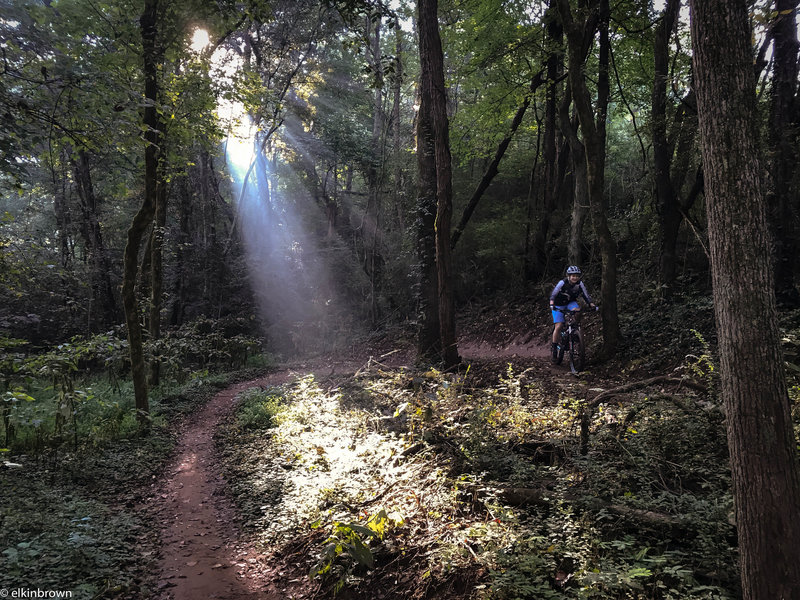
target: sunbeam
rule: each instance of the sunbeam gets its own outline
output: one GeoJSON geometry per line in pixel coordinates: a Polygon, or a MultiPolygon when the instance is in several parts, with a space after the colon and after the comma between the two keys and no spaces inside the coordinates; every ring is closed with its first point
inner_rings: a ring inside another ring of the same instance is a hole
{"type": "MultiPolygon", "coordinates": [[[[237,230],[243,244],[250,282],[270,344],[280,351],[305,351],[318,348],[330,340],[329,333],[339,327],[331,327],[330,320],[346,327],[347,320],[337,313],[333,290],[328,273],[328,268],[312,237],[308,235],[309,222],[321,211],[297,182],[288,185],[278,185],[279,156],[274,148],[265,154],[263,133],[244,112],[244,106],[229,105],[226,109],[230,124],[224,150],[226,162],[232,179],[232,194],[235,203],[237,230]]],[[[292,170],[282,168],[283,178],[292,170]]]]}

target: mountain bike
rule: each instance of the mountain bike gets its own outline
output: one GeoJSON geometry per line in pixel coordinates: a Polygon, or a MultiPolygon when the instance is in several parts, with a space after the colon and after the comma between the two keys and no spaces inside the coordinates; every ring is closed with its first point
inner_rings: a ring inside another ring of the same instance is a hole
{"type": "Polygon", "coordinates": [[[552,361],[556,364],[561,364],[566,353],[569,353],[569,361],[571,372],[575,375],[584,369],[586,356],[584,342],[580,324],[580,310],[573,310],[561,309],[555,308],[564,315],[564,324],[561,329],[557,352],[552,361]]]}

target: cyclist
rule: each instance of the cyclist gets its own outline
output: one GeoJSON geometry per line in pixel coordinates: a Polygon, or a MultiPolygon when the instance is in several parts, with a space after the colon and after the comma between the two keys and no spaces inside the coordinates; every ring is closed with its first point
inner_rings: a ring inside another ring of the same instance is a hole
{"type": "Polygon", "coordinates": [[[581,295],[592,309],[597,308],[581,279],[583,271],[577,266],[573,265],[566,268],[566,277],[555,286],[550,296],[550,304],[554,325],[551,348],[553,358],[557,361],[558,353],[558,343],[560,332],[564,322],[564,314],[559,310],[581,310],[577,300],[581,295]]]}

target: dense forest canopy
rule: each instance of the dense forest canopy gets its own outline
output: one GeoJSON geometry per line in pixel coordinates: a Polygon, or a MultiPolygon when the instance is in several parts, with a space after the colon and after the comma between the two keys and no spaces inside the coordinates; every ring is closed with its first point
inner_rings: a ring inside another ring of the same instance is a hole
{"type": "MultiPolygon", "coordinates": [[[[159,3],[156,7],[157,98],[146,99],[139,5],[120,3],[6,2],[3,20],[3,201],[4,321],[13,333],[35,331],[41,344],[106,330],[121,322],[122,257],[127,231],[145,187],[144,105],[156,103],[160,139],[158,163],[166,210],[154,241],[163,238],[162,321],[173,328],[200,316],[255,316],[280,350],[289,349],[299,339],[350,330],[351,322],[376,324],[415,319],[417,263],[415,136],[419,66],[411,7],[387,9],[365,5],[159,3]],[[264,223],[247,214],[249,196],[259,199],[264,223]],[[191,45],[196,31],[208,31],[208,46],[191,45]],[[264,245],[254,250],[248,226],[264,245]],[[258,235],[268,227],[280,228],[281,235],[258,235]]],[[[530,290],[560,274],[566,262],[596,261],[594,231],[587,223],[587,200],[574,183],[572,161],[583,136],[566,94],[566,69],[555,9],[543,4],[469,2],[440,7],[453,167],[455,297],[458,302],[498,292],[530,290]],[[476,198],[474,217],[459,223],[471,198],[476,198]]],[[[664,113],[681,213],[693,224],[663,233],[654,191],[653,66],[654,36],[663,15],[646,3],[624,2],[611,14],[605,210],[624,257],[646,252],[640,269],[664,259],[656,246],[641,241],[666,234],[666,245],[680,245],[664,272],[664,281],[648,276],[643,284],[655,289],[692,267],[704,267],[701,199],[694,203],[699,159],[693,142],[687,22],[678,18],[668,35],[664,113]]],[[[597,70],[597,53],[588,45],[587,75],[597,70]]],[[[752,13],[768,25],[768,5],[752,13]]],[[[141,273],[149,273],[149,260],[141,253],[141,273]]],[[[596,77],[588,76],[587,91],[593,94],[596,77]]]]}
{"type": "MultiPolygon", "coordinates": [[[[139,4],[121,3],[5,2],[3,13],[3,322],[11,335],[23,332],[39,345],[106,330],[122,322],[122,259],[128,226],[143,199],[146,172],[144,107],[153,102],[159,140],[157,161],[164,215],[139,249],[140,272],[157,281],[160,321],[173,328],[201,316],[255,317],[278,350],[334,337],[357,323],[379,324],[417,319],[419,299],[416,137],[420,71],[412,6],[390,8],[365,4],[160,2],[155,5],[154,62],[157,98],[147,98],[139,4]],[[193,41],[198,31],[207,35],[205,47],[193,41]]],[[[454,293],[458,303],[500,292],[529,293],[560,275],[566,263],[594,264],[588,275],[599,288],[601,254],[633,260],[639,287],[668,298],[679,281],[702,286],[707,260],[687,7],[679,3],[620,2],[609,8],[607,41],[596,35],[598,13],[575,13],[577,61],[585,59],[585,102],[572,103],[565,35],[555,4],[468,2],[439,7],[453,163],[454,293]],[[593,142],[580,125],[580,106],[606,115],[593,142]],[[585,151],[603,172],[601,191],[582,185],[585,151]]],[[[796,86],[780,82],[793,72],[779,49],[792,46],[792,28],[778,28],[785,16],[768,2],[753,3],[750,11],[764,140],[773,167],[776,250],[790,252],[794,221],[796,86]]],[[[776,254],[784,300],[795,299],[791,260],[776,254]]],[[[616,316],[608,313],[603,320],[613,343],[616,316]]]]}
{"type": "MultiPolygon", "coordinates": [[[[636,344],[639,309],[670,315],[668,330],[682,329],[719,348],[740,524],[748,549],[743,562],[745,597],[757,597],[765,558],[758,522],[796,542],[800,534],[772,516],[797,512],[800,495],[784,365],[792,371],[797,337],[778,328],[778,311],[800,308],[796,260],[800,213],[800,102],[797,0],[708,1],[654,0],[420,0],[416,3],[363,0],[0,0],[0,367],[2,371],[4,446],[13,446],[17,408],[33,401],[32,379],[51,376],[59,398],[52,431],[59,444],[72,418],[75,447],[79,446],[74,371],[107,370],[133,383],[138,428],[149,430],[151,390],[216,363],[243,364],[256,350],[284,356],[340,351],[366,336],[390,330],[416,349],[417,364],[458,369],[459,315],[474,305],[515,301],[545,313],[549,293],[568,265],[580,265],[600,308],[602,326],[593,353],[610,361],[636,344]],[[780,455],[781,467],[764,478],[786,484],[774,507],[752,492],[750,476],[780,455]],[[759,408],[776,430],[752,422],[743,364],[752,365],[763,396],[759,408]],[[749,456],[745,442],[756,439],[765,454],[749,456]]],[[[797,568],[780,564],[773,593],[783,593],[797,582],[797,568]]]]}

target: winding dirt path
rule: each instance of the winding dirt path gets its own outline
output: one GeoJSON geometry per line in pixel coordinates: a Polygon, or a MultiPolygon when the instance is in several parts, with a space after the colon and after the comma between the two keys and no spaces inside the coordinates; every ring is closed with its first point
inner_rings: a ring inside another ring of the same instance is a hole
{"type": "Polygon", "coordinates": [[[286,373],[279,373],[274,376],[238,384],[217,394],[189,421],[180,437],[174,461],[166,471],[168,478],[156,488],[152,508],[161,530],[161,574],[158,586],[158,598],[180,600],[215,599],[237,600],[257,598],[267,600],[283,598],[270,588],[261,556],[239,538],[234,523],[235,509],[224,493],[224,480],[218,473],[216,452],[212,436],[218,425],[235,408],[234,397],[246,388],[276,383],[286,379],[286,373]]]}
{"type": "MultiPolygon", "coordinates": [[[[154,486],[149,508],[160,531],[160,573],[156,597],[160,600],[222,599],[227,600],[285,600],[286,596],[271,579],[275,574],[262,555],[241,539],[235,525],[236,510],[225,492],[226,482],[219,472],[219,461],[212,436],[221,422],[235,410],[234,396],[247,388],[284,383],[292,377],[292,371],[283,370],[263,378],[237,384],[218,393],[187,422],[177,444],[176,457],[166,470],[165,480],[154,486]]],[[[495,347],[482,343],[465,344],[460,349],[464,359],[513,356],[544,359],[547,355],[546,349],[528,340],[516,340],[504,347],[495,347]]],[[[336,367],[356,370],[359,365],[341,363],[336,367]]],[[[389,362],[403,362],[406,357],[394,355],[389,362]]],[[[334,368],[328,364],[324,370],[333,374],[334,368]]]]}

